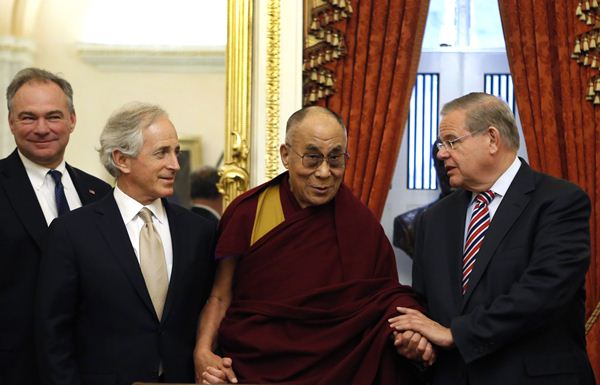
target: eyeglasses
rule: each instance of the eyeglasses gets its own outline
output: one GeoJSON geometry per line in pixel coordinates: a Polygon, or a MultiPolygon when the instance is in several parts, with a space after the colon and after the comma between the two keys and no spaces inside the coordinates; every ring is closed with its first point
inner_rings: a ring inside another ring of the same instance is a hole
{"type": "Polygon", "coordinates": [[[439,151],[440,150],[444,149],[449,150],[454,150],[455,148],[456,143],[459,143],[464,139],[472,135],[472,133],[468,133],[468,134],[462,136],[455,139],[449,140],[440,140],[436,145],[439,151]]]}
{"type": "Polygon", "coordinates": [[[302,165],[306,168],[311,169],[315,169],[321,166],[321,165],[325,159],[329,167],[334,169],[341,168],[345,167],[346,162],[350,155],[346,153],[337,153],[326,156],[320,153],[309,153],[301,154],[297,152],[288,144],[285,145],[292,150],[295,154],[301,158],[302,165]]]}

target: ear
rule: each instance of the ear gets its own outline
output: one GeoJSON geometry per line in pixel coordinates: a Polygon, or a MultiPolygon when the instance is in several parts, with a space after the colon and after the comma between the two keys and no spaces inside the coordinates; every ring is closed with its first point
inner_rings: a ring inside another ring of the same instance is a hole
{"type": "Polygon", "coordinates": [[[73,132],[75,127],[76,123],[77,120],[75,111],[73,111],[73,112],[69,114],[70,130],[71,134],[73,132]]]}
{"type": "Polygon", "coordinates": [[[494,154],[498,152],[500,144],[501,139],[499,131],[495,126],[490,126],[488,129],[489,145],[490,153],[494,154]]]}
{"type": "Polygon", "coordinates": [[[131,159],[130,157],[124,154],[119,150],[115,149],[112,153],[111,155],[114,163],[121,173],[122,174],[127,174],[131,172],[131,164],[130,166],[131,159]]]}
{"type": "Polygon", "coordinates": [[[280,155],[283,165],[286,169],[288,169],[289,163],[289,150],[286,144],[281,144],[280,149],[280,155]]]}
{"type": "Polygon", "coordinates": [[[15,127],[14,129],[14,116],[12,112],[10,113],[9,114],[8,119],[9,125],[11,132],[14,136],[15,127]]]}

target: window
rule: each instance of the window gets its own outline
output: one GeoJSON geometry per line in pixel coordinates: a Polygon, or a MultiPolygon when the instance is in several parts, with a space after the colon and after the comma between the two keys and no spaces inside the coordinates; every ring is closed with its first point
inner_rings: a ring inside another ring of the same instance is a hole
{"type": "Polygon", "coordinates": [[[501,74],[490,74],[486,73],[484,76],[484,92],[497,96],[504,100],[510,107],[514,114],[516,113],[515,108],[515,101],[512,77],[510,74],[503,73],[501,74]]]}
{"type": "Polygon", "coordinates": [[[438,127],[439,93],[439,74],[433,73],[419,73],[411,95],[409,116],[407,125],[408,135],[408,189],[437,189],[437,180],[432,157],[432,146],[437,137],[438,127]]]}
{"type": "Polygon", "coordinates": [[[431,0],[429,10],[423,45],[423,49],[430,50],[443,50],[450,46],[455,49],[504,48],[505,44],[500,18],[497,0],[431,0]]]}

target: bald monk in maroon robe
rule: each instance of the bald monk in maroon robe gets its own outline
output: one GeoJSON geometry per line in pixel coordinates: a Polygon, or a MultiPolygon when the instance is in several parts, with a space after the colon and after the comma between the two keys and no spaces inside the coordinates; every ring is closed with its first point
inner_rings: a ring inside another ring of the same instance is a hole
{"type": "Polygon", "coordinates": [[[430,365],[435,357],[430,342],[415,334],[409,352],[396,350],[387,320],[397,314],[396,306],[421,309],[411,289],[398,283],[393,250],[376,218],[342,183],[347,157],[346,150],[347,140],[345,128],[338,116],[323,107],[308,107],[297,112],[288,120],[285,143],[279,148],[283,164],[289,171],[242,195],[231,203],[220,222],[220,234],[216,251],[219,265],[212,293],[202,312],[195,354],[196,382],[217,383],[221,382],[316,384],[417,384],[414,366],[405,356],[430,365]],[[213,353],[218,346],[220,355],[213,353]]]}

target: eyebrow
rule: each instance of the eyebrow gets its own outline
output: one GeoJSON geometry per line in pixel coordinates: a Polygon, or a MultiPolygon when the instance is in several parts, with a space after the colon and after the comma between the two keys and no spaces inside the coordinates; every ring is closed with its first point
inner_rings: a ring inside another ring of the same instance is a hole
{"type": "MultiPolygon", "coordinates": [[[[309,145],[305,146],[305,150],[312,151],[321,151],[320,148],[313,144],[307,144],[309,145]]],[[[343,152],[343,149],[341,145],[337,145],[328,152],[330,154],[338,151],[343,152]]]]}
{"type": "Polygon", "coordinates": [[[60,110],[54,110],[46,112],[42,115],[39,115],[31,111],[22,111],[17,115],[19,118],[23,117],[27,117],[31,116],[35,117],[42,116],[49,116],[55,114],[57,114],[61,116],[61,117],[64,116],[63,112],[60,110]]]}

